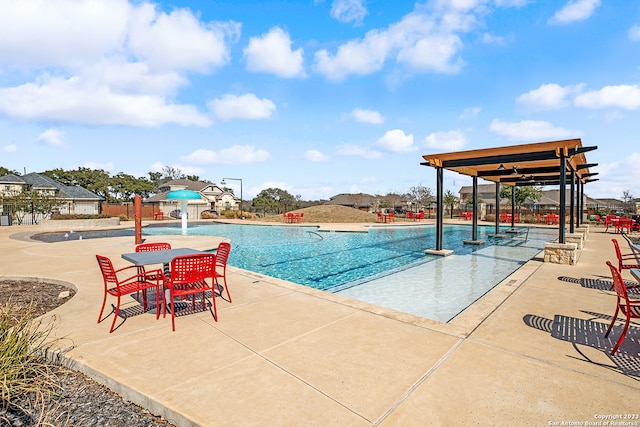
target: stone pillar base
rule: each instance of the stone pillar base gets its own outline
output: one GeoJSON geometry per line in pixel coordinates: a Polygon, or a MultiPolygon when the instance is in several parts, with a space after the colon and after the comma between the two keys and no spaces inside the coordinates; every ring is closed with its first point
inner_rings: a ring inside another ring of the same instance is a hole
{"type": "Polygon", "coordinates": [[[586,240],[589,232],[589,228],[588,225],[586,226],[582,226],[574,229],[575,233],[580,233],[583,235],[583,239],[586,240]]]}
{"type": "Polygon", "coordinates": [[[574,243],[577,245],[577,249],[580,250],[583,248],[584,237],[582,233],[577,232],[575,233],[569,233],[565,234],[565,243],[574,243]]]}
{"type": "Polygon", "coordinates": [[[553,263],[562,264],[575,265],[577,258],[577,243],[566,243],[546,242],[545,245],[544,261],[553,263]]]}
{"type": "Polygon", "coordinates": [[[423,253],[430,255],[447,256],[451,255],[455,251],[446,249],[439,250],[433,249],[427,249],[423,251],[425,252],[423,253]]]}

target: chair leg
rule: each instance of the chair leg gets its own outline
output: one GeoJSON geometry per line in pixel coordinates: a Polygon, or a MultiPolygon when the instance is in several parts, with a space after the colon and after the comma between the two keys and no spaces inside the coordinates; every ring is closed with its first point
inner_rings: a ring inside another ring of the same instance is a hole
{"type": "Polygon", "coordinates": [[[226,271],[224,277],[223,275],[224,287],[225,289],[230,303],[232,302],[226,280],[226,271]]]}
{"type": "Polygon", "coordinates": [[[628,315],[626,318],[625,324],[621,333],[621,335],[617,343],[613,349],[611,353],[611,355],[615,355],[616,352],[621,345],[625,338],[627,330],[629,326],[630,321],[630,317],[628,315]]]}
{"type": "Polygon", "coordinates": [[[608,328],[606,333],[605,333],[604,337],[607,338],[614,324],[617,319],[617,317],[619,310],[619,305],[617,305],[616,308],[615,312],[612,318],[612,320],[608,328]]]}
{"type": "Polygon", "coordinates": [[[106,302],[107,297],[107,293],[105,292],[101,309],[99,314],[97,323],[100,323],[102,319],[102,316],[106,302]]]}
{"type": "Polygon", "coordinates": [[[120,300],[120,295],[118,295],[117,298],[117,303],[115,311],[114,318],[111,325],[110,333],[112,333],[114,329],[115,324],[118,317],[119,312],[120,300]]]}

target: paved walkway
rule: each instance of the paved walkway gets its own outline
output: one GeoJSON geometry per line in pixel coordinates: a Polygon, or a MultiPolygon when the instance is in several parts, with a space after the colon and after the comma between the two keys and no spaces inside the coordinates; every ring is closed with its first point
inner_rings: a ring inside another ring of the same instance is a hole
{"type": "MultiPolygon", "coordinates": [[[[96,252],[111,257],[117,266],[127,265],[119,254],[134,251],[134,237],[95,239],[47,244],[26,239],[37,227],[0,227],[0,278],[33,277],[64,282],[78,289],[74,298],[53,312],[61,354],[69,364],[134,402],[180,426],[365,426],[464,425],[545,426],[571,422],[596,422],[629,414],[636,418],[619,420],[640,423],[640,324],[636,323],[615,358],[607,354],[619,335],[619,326],[606,341],[602,336],[615,306],[615,295],[605,289],[610,278],[605,260],[615,258],[611,236],[593,227],[575,267],[531,261],[447,325],[344,298],[230,267],[229,282],[233,304],[218,299],[219,323],[207,312],[176,318],[176,332],[172,332],[169,318],[157,320],[151,313],[130,316],[113,334],[108,333],[111,318],[97,325],[96,320],[102,297],[102,282],[95,258],[96,252]]],[[[152,238],[147,241],[168,240],[174,247],[187,246],[201,249],[216,248],[219,238],[172,236],[166,239],[152,238]]]]}

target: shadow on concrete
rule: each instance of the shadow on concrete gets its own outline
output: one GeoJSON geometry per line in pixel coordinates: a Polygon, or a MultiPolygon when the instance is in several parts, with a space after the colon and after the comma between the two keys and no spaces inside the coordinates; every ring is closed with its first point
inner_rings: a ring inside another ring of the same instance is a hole
{"type": "Polygon", "coordinates": [[[546,318],[531,314],[525,315],[523,319],[525,325],[550,333],[552,337],[564,341],[570,342],[584,361],[609,369],[614,370],[624,375],[640,381],[640,324],[632,323],[629,327],[625,340],[613,357],[610,353],[618,340],[622,329],[622,325],[614,325],[608,338],[604,338],[611,317],[600,313],[583,312],[599,319],[607,320],[606,322],[583,319],[561,315],[555,315],[553,319],[546,318]],[[590,347],[601,351],[606,354],[613,364],[611,365],[595,362],[582,352],[579,346],[590,347]]]}

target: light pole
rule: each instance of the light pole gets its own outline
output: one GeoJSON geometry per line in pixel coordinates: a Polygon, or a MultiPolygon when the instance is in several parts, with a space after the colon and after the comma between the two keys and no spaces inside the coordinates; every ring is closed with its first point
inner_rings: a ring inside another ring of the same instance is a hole
{"type": "Polygon", "coordinates": [[[243,201],[243,192],[242,179],[238,178],[223,178],[220,184],[224,186],[226,184],[225,180],[235,180],[240,182],[240,219],[243,219],[242,207],[243,201]]]}

